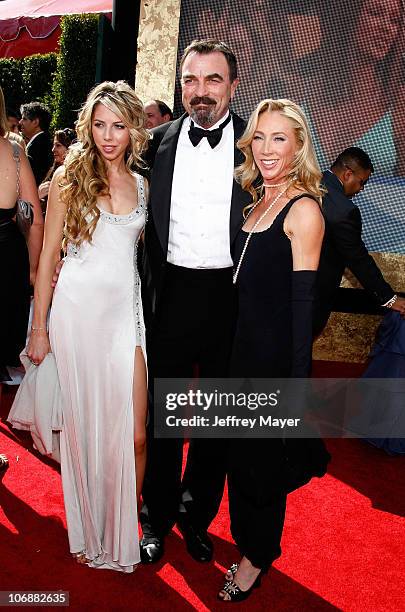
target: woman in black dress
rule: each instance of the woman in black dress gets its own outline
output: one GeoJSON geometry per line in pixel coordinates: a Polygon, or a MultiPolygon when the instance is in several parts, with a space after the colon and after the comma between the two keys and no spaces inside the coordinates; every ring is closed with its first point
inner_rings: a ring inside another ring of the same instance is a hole
{"type": "MultiPolygon", "coordinates": [[[[237,285],[239,310],[231,367],[232,377],[266,378],[308,377],[310,373],[312,340],[312,308],[314,285],[324,232],[324,224],[320,206],[322,195],[320,184],[321,174],[314,152],[306,120],[300,108],[290,100],[264,100],[257,106],[238,145],[247,160],[235,171],[243,188],[252,193],[253,203],[245,211],[245,221],[235,243],[234,260],[234,281],[237,285]]],[[[228,477],[231,531],[242,557],[240,564],[234,564],[226,574],[225,585],[217,596],[224,601],[239,601],[246,598],[258,583],[260,573],[267,570],[281,554],[280,543],[283,527],[287,493],[310,479],[312,475],[323,475],[329,457],[320,440],[236,439],[231,441],[228,477]],[[285,468],[286,458],[291,465],[293,455],[300,471],[294,482],[285,468]]]]}
{"type": "Polygon", "coordinates": [[[0,303],[0,399],[2,382],[9,380],[6,366],[20,366],[19,354],[25,345],[28,322],[30,299],[30,282],[34,283],[37,266],[42,245],[43,221],[34,177],[27,158],[22,148],[16,142],[12,143],[7,139],[8,127],[3,94],[0,87],[0,182],[1,188],[0,211],[0,276],[2,288],[0,303]],[[32,204],[34,216],[28,239],[28,248],[24,237],[15,223],[18,182],[20,186],[20,198],[32,204]],[[19,158],[19,167],[16,158],[17,154],[19,158]]]}

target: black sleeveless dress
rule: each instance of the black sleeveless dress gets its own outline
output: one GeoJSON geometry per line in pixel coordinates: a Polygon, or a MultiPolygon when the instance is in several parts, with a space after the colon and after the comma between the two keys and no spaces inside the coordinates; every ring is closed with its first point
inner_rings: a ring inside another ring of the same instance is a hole
{"type": "Polygon", "coordinates": [[[27,245],[24,237],[19,230],[13,218],[16,214],[17,206],[10,209],[0,208],[0,276],[2,287],[2,296],[0,302],[0,382],[10,379],[5,366],[20,366],[19,354],[25,345],[29,313],[30,299],[29,260],[27,245]]]}
{"type": "MultiPolygon", "coordinates": [[[[297,196],[288,202],[278,214],[269,228],[252,235],[239,271],[237,282],[238,300],[238,317],[231,364],[231,376],[264,378],[275,377],[289,377],[292,360],[291,350],[292,344],[291,279],[293,267],[291,246],[290,241],[283,230],[284,221],[292,205],[303,196],[297,196]]],[[[234,261],[237,267],[248,233],[242,229],[235,240],[234,261]]]]}
{"type": "MultiPolygon", "coordinates": [[[[293,261],[290,241],[283,229],[285,219],[293,204],[303,197],[313,197],[303,193],[290,200],[278,214],[270,227],[251,236],[237,279],[238,315],[231,362],[231,378],[290,378],[293,361],[293,336],[292,287],[293,261]]],[[[229,502],[232,535],[242,555],[246,556],[255,566],[266,570],[281,553],[280,543],[283,527],[287,493],[310,480],[311,476],[324,474],[329,456],[321,440],[252,439],[231,439],[229,447],[228,476],[229,502]]],[[[236,238],[234,246],[234,264],[237,268],[248,234],[242,229],[236,238]]],[[[312,315],[307,320],[309,344],[311,344],[312,315]]]]}

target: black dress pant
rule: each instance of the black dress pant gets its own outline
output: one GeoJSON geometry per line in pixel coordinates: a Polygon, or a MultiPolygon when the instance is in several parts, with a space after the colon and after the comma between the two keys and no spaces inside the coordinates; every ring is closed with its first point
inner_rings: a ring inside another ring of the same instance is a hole
{"type": "Polygon", "coordinates": [[[281,554],[280,544],[283,530],[287,495],[282,481],[284,450],[281,439],[231,439],[229,446],[228,480],[229,506],[232,536],[242,556],[246,556],[254,566],[266,571],[281,554]]]}
{"type": "MultiPolygon", "coordinates": [[[[148,349],[149,384],[152,398],[154,378],[191,378],[197,370],[199,377],[224,377],[228,375],[229,363],[235,320],[235,298],[231,268],[215,270],[189,269],[167,264],[164,286],[155,316],[148,349]]],[[[147,511],[147,520],[158,535],[165,535],[177,519],[182,493],[187,492],[184,498],[190,500],[185,505],[189,519],[196,526],[206,530],[217,513],[223,493],[226,472],[227,442],[221,439],[191,439],[184,476],[181,480],[183,439],[163,439],[154,437],[154,406],[151,405],[148,429],[148,452],[143,497],[147,511]]]]}

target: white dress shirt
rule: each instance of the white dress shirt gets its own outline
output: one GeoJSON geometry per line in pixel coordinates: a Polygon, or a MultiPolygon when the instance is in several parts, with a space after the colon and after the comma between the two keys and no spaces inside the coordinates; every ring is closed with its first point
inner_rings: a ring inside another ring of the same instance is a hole
{"type": "MultiPolygon", "coordinates": [[[[230,238],[229,234],[231,201],[233,184],[234,158],[234,130],[232,120],[225,126],[220,143],[213,150],[208,142],[207,138],[203,138],[195,148],[189,139],[188,132],[192,121],[188,116],[183,122],[177,146],[172,187],[167,261],[172,264],[189,268],[209,269],[231,267],[232,263],[230,252],[230,238]]],[[[227,115],[209,129],[214,129],[224,122],[227,115]]]]}

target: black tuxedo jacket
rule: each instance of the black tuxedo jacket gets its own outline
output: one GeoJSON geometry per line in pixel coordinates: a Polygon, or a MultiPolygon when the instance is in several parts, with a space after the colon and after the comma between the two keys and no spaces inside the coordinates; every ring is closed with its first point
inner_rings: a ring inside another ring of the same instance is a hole
{"type": "Polygon", "coordinates": [[[52,144],[48,133],[44,132],[35,137],[33,141],[27,145],[27,154],[35,179],[37,186],[42,182],[53,163],[52,144]]]}
{"type": "MultiPolygon", "coordinates": [[[[159,126],[152,131],[153,137],[151,141],[145,158],[151,170],[151,180],[148,210],[148,220],[145,232],[144,261],[144,298],[148,298],[149,306],[149,311],[155,312],[156,306],[160,296],[166,267],[170,214],[171,196],[173,175],[177,145],[182,124],[187,115],[185,113],[180,119],[159,126]]],[[[243,220],[242,210],[251,200],[250,194],[242,189],[240,185],[234,180],[232,192],[230,222],[230,235],[231,245],[241,225],[243,220]]],[[[235,143],[243,134],[246,124],[244,120],[233,113],[233,120],[235,143]]],[[[245,156],[235,147],[234,167],[243,162],[245,156]]]]}
{"type": "Polygon", "coordinates": [[[318,289],[319,311],[316,318],[322,317],[327,319],[331,311],[335,295],[340,283],[345,267],[349,268],[363,286],[374,298],[380,305],[385,303],[394,295],[394,291],[384,279],[378,267],[368,251],[362,239],[362,224],[360,210],[350,199],[345,196],[342,184],[333,172],[325,171],[322,181],[328,192],[323,199],[323,212],[326,224],[324,241],[321,254],[318,275],[318,289]]]}

